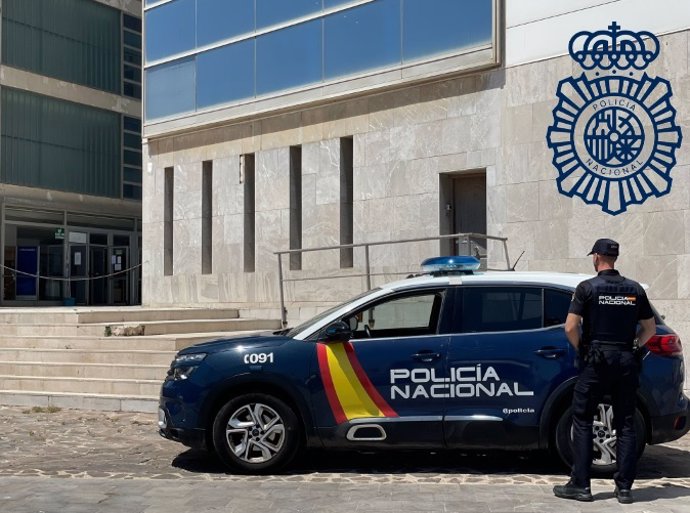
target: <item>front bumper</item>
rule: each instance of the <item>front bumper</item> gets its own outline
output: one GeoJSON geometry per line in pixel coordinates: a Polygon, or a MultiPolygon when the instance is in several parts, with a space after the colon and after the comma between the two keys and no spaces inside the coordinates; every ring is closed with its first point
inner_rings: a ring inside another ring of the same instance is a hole
{"type": "Polygon", "coordinates": [[[206,435],[206,430],[197,428],[185,428],[173,427],[170,423],[170,416],[164,407],[160,406],[158,412],[159,419],[158,422],[160,436],[180,443],[191,448],[203,450],[207,450],[206,435]]]}

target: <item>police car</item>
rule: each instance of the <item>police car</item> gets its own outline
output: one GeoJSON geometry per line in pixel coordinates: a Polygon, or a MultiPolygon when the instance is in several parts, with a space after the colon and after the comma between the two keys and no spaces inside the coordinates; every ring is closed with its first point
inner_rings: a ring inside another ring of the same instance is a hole
{"type": "MultiPolygon", "coordinates": [[[[574,289],[587,275],[535,272],[475,272],[480,262],[470,257],[445,257],[427,260],[427,273],[373,289],[292,329],[246,337],[226,338],[196,345],[178,352],[163,384],[160,397],[159,426],[161,435],[189,446],[212,449],[232,470],[247,473],[271,473],[285,466],[305,447],[359,450],[408,449],[553,449],[566,463],[570,463],[571,395],[577,374],[575,352],[566,339],[563,326],[574,289]]],[[[657,335],[646,344],[635,422],[640,454],[646,445],[678,439],[690,429],[688,399],[683,393],[684,365],[679,337],[657,316],[657,335]]],[[[614,469],[616,437],[611,405],[601,403],[594,425],[594,470],[605,474],[614,469]]]]}

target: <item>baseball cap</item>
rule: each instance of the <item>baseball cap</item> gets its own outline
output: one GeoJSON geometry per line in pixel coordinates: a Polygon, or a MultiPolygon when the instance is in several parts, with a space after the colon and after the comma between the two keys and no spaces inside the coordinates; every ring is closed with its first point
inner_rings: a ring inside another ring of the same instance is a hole
{"type": "Polygon", "coordinates": [[[594,244],[593,248],[587,255],[597,254],[609,256],[619,256],[619,244],[615,241],[611,239],[598,239],[594,244]]]}

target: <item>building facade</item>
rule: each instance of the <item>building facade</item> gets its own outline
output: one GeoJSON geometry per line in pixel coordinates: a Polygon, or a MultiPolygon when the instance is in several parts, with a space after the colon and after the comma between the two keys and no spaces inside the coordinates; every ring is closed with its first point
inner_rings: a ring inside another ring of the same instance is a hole
{"type": "Polygon", "coordinates": [[[3,267],[2,306],[69,304],[85,305],[134,304],[140,301],[141,178],[142,8],[139,0],[1,0],[2,26],[0,81],[1,107],[0,187],[1,243],[0,263],[3,267]]]}
{"type": "MultiPolygon", "coordinates": [[[[650,285],[650,298],[683,339],[690,340],[690,130],[690,11],[682,0],[530,2],[414,0],[306,0],[286,2],[267,0],[150,0],[145,2],[144,245],[144,304],[278,304],[280,292],[276,251],[472,232],[508,237],[508,262],[523,270],[551,270],[593,273],[588,253],[595,238],[610,237],[621,242],[620,271],[650,285]],[[596,45],[603,38],[613,45],[596,45]]],[[[290,317],[303,317],[317,308],[363,290],[366,256],[360,248],[283,257],[283,272],[290,280],[325,275],[358,275],[348,279],[288,282],[285,291],[290,317]]],[[[376,282],[417,268],[422,258],[465,249],[443,240],[372,247],[368,258],[376,282]]],[[[486,257],[490,268],[506,261],[501,244],[472,241],[472,251],[486,257]]]]}

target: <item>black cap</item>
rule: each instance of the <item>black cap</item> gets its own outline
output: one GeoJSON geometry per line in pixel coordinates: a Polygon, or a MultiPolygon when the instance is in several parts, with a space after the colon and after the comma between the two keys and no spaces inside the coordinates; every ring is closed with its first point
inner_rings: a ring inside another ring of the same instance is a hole
{"type": "Polygon", "coordinates": [[[603,255],[608,256],[619,256],[619,244],[615,241],[611,239],[598,239],[594,244],[592,249],[588,255],[595,254],[603,255]]]}

